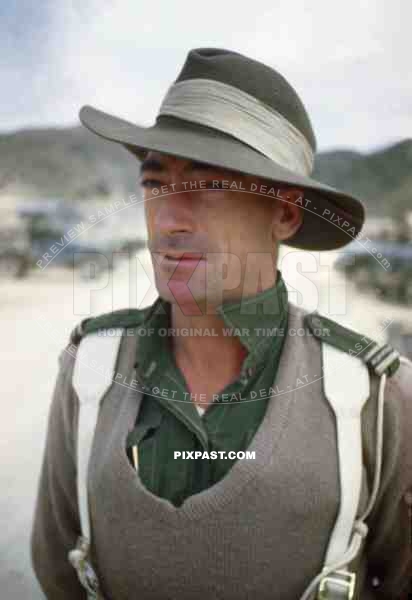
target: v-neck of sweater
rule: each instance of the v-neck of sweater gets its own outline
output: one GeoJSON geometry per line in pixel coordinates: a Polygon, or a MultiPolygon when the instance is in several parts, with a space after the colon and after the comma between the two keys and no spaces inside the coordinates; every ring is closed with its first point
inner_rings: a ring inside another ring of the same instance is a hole
{"type": "MultiPolygon", "coordinates": [[[[286,430],[290,422],[292,409],[295,403],[297,388],[290,384],[298,378],[306,376],[308,366],[302,363],[303,352],[302,343],[297,345],[293,337],[287,335],[279,365],[278,376],[273,384],[274,394],[270,397],[265,415],[247,450],[255,453],[256,460],[240,460],[236,462],[226,476],[215,484],[199,493],[190,496],[178,507],[148,491],[131,465],[124,450],[127,436],[138,415],[143,395],[140,389],[127,388],[125,393],[123,386],[118,386],[114,392],[111,401],[103,404],[103,413],[107,412],[104,419],[111,428],[110,439],[110,452],[114,452],[109,464],[116,467],[116,473],[105,473],[105,477],[113,478],[111,484],[123,486],[129,490],[127,501],[138,502],[147,518],[164,521],[172,526],[184,525],[187,520],[195,520],[224,507],[242,492],[243,488],[261,475],[270,462],[274,470],[278,461],[277,455],[284,440],[286,430]]],[[[290,322],[288,329],[303,327],[303,319],[299,308],[290,305],[288,309],[290,322]]],[[[317,386],[310,385],[307,389],[309,395],[317,392],[317,386]]],[[[128,368],[132,370],[134,357],[130,355],[128,368]]],[[[96,464],[102,459],[95,456],[96,464]]],[[[102,452],[107,453],[107,448],[101,448],[102,452]]]]}

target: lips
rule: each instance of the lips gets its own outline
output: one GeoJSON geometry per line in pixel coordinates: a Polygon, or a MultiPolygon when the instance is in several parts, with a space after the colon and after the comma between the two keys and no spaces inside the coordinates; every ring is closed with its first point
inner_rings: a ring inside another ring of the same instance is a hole
{"type": "Polygon", "coordinates": [[[203,263],[206,259],[201,252],[196,253],[186,252],[177,253],[173,252],[173,253],[164,254],[164,258],[161,264],[162,265],[170,267],[173,266],[186,267],[190,268],[195,269],[198,264],[202,262],[203,263]]]}
{"type": "Polygon", "coordinates": [[[198,259],[198,260],[203,258],[203,253],[201,252],[168,252],[164,254],[165,258],[170,259],[184,259],[182,260],[191,259],[198,259]]]}

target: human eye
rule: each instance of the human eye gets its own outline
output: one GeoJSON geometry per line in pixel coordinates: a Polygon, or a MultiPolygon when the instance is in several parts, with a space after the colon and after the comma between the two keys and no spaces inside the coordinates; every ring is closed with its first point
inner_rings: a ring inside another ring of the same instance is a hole
{"type": "Polygon", "coordinates": [[[209,189],[223,189],[220,181],[214,180],[206,183],[206,188],[209,189]]]}
{"type": "Polygon", "coordinates": [[[147,179],[141,182],[141,184],[142,187],[157,187],[161,184],[160,183],[158,180],[152,179],[147,179]]]}

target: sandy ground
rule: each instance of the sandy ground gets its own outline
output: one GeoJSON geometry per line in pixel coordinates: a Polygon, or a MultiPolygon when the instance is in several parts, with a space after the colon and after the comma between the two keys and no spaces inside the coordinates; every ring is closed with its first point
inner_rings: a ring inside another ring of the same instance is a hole
{"type": "MultiPolygon", "coordinates": [[[[0,583],[1,595],[8,600],[39,599],[43,597],[31,572],[29,553],[29,537],[39,472],[45,439],[48,412],[57,370],[57,358],[75,324],[88,315],[74,309],[74,299],[82,299],[77,303],[84,307],[87,291],[77,289],[80,283],[68,272],[50,267],[45,271],[32,273],[25,281],[0,281],[0,320],[3,343],[1,367],[2,392],[1,399],[0,449],[2,458],[0,510],[2,534],[0,544],[0,583]]],[[[361,296],[330,268],[335,253],[322,253],[326,266],[318,265],[319,253],[303,262],[302,270],[311,283],[303,280],[297,265],[299,256],[291,253],[280,264],[286,282],[304,292],[305,306],[317,309],[377,339],[381,328],[392,319],[412,322],[412,310],[378,302],[371,296],[361,296]]],[[[150,284],[144,271],[152,277],[149,257],[145,251],[139,255],[138,284],[130,287],[134,294],[128,302],[127,290],[128,272],[126,263],[116,272],[114,283],[109,279],[100,282],[101,290],[93,292],[90,313],[96,314],[131,305],[137,306],[149,304],[157,297],[153,287],[146,292],[150,284]]],[[[293,300],[300,305],[302,298],[295,295],[293,300]]]]}

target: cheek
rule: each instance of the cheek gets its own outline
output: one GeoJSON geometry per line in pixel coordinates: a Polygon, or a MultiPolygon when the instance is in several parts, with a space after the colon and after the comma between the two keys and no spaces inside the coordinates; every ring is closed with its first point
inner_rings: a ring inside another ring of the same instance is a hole
{"type": "Polygon", "coordinates": [[[249,231],[258,235],[268,227],[273,217],[273,201],[268,198],[263,198],[255,194],[239,193],[235,194],[231,205],[229,214],[234,216],[234,222],[238,230],[242,232],[249,231]]]}
{"type": "Polygon", "coordinates": [[[145,217],[147,229],[149,237],[153,235],[155,228],[154,230],[156,215],[156,208],[153,203],[149,200],[145,205],[145,217]]]}

